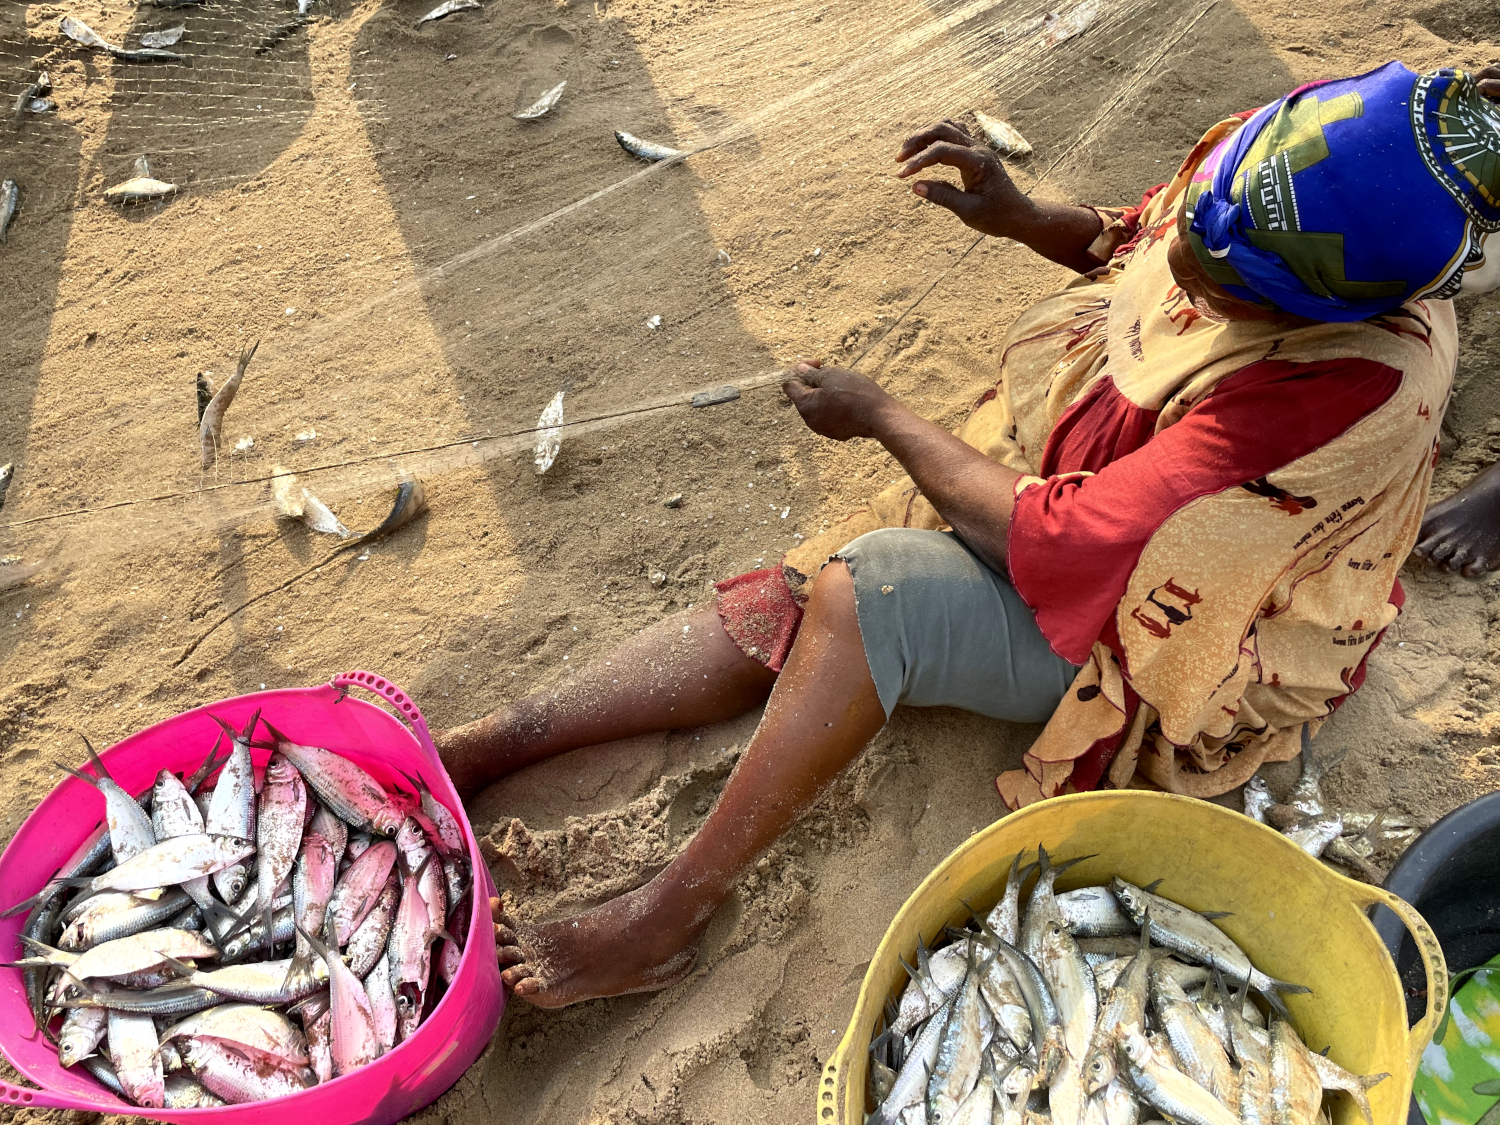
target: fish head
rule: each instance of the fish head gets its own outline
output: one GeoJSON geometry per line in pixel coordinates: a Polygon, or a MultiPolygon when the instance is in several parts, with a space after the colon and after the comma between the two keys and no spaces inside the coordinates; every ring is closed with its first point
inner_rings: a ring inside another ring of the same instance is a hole
{"type": "Polygon", "coordinates": [[[377,834],[387,837],[395,837],[407,819],[404,813],[393,805],[388,805],[371,814],[372,827],[377,834]]]}
{"type": "Polygon", "coordinates": [[[66,1069],[74,1066],[86,1056],[78,1043],[71,1039],[65,1037],[58,1047],[58,1056],[59,1064],[66,1069]]]}
{"type": "Polygon", "coordinates": [[[1110,888],[1122,908],[1136,925],[1142,924],[1148,910],[1148,901],[1143,891],[1115,876],[1111,881],[1110,888]]]}
{"type": "Polygon", "coordinates": [[[167,769],[162,769],[158,774],[153,789],[153,800],[159,800],[170,794],[176,785],[180,784],[175,774],[167,769]]]}
{"type": "Polygon", "coordinates": [[[1116,1068],[1112,1050],[1113,1044],[1107,1044],[1093,1051],[1086,1062],[1084,1077],[1084,1086],[1087,1096],[1092,1097],[1109,1086],[1116,1076],[1116,1068]]]}
{"type": "Polygon", "coordinates": [[[397,847],[403,854],[415,848],[426,845],[426,835],[414,817],[407,815],[396,832],[396,839],[397,847]]]}
{"type": "Polygon", "coordinates": [[[222,884],[221,889],[226,897],[232,901],[236,901],[242,896],[247,884],[247,870],[243,864],[235,864],[223,872],[222,884]]]}
{"type": "Polygon", "coordinates": [[[1139,1067],[1149,1060],[1152,1050],[1150,1043],[1139,1024],[1133,1024],[1120,1030],[1118,1043],[1131,1063],[1139,1067]]]}
{"type": "Polygon", "coordinates": [[[269,784],[289,784],[298,774],[296,768],[281,753],[274,753],[268,762],[265,773],[265,781],[269,784]]]}

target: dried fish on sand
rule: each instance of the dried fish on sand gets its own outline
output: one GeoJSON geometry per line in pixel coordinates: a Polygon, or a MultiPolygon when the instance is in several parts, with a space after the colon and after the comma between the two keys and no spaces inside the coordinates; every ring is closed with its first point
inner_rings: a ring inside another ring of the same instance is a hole
{"type": "Polygon", "coordinates": [[[542,117],[554,108],[558,103],[567,84],[566,79],[544,93],[528,108],[512,115],[516,120],[532,120],[542,117]]]}
{"type": "MultiPolygon", "coordinates": [[[[19,187],[15,180],[7,179],[0,183],[0,244],[7,242],[9,228],[14,219],[19,203],[19,187]]],[[[0,500],[3,500],[3,485],[0,485],[0,500]]]]}
{"type": "Polygon", "coordinates": [[[428,22],[440,20],[461,11],[482,9],[482,5],[476,0],[446,0],[446,2],[433,9],[417,20],[414,26],[420,26],[428,22]]]}
{"type": "Polygon", "coordinates": [[[141,45],[146,48],[164,48],[172,46],[181,40],[186,30],[186,24],[180,24],[173,27],[143,33],[140,38],[141,45]]]}
{"type": "Polygon", "coordinates": [[[59,28],[66,37],[84,46],[100,48],[109,51],[116,50],[115,46],[102,38],[90,27],[82,21],[72,16],[63,16],[60,21],[59,28]]]}
{"type": "Polygon", "coordinates": [[[1002,155],[1020,158],[1032,155],[1033,147],[1011,124],[976,109],[974,116],[986,141],[1002,155]]]}
{"type": "Polygon", "coordinates": [[[217,390],[203,412],[199,429],[200,451],[200,468],[207,469],[214,465],[217,459],[223,420],[241,385],[247,368],[258,347],[259,339],[241,351],[235,373],[217,390]]]}
{"type": "Polygon", "coordinates": [[[141,156],[135,163],[135,177],[104,191],[104,198],[109,202],[121,205],[154,201],[169,197],[179,190],[177,185],[156,179],[152,174],[147,157],[141,156]]]}
{"type": "Polygon", "coordinates": [[[13,110],[15,128],[20,128],[27,113],[42,113],[54,108],[54,104],[46,100],[46,96],[53,91],[49,73],[44,70],[39,73],[36,79],[17,95],[13,110]]]}
{"type": "Polygon", "coordinates": [[[686,151],[644,140],[622,130],[615,130],[614,135],[616,140],[627,153],[651,162],[657,162],[688,155],[686,151]]]}
{"type": "Polygon", "coordinates": [[[553,465],[560,451],[561,441],[561,429],[564,421],[563,406],[566,391],[560,390],[542,412],[537,423],[537,436],[534,454],[534,462],[539,475],[547,472],[553,465]]]}

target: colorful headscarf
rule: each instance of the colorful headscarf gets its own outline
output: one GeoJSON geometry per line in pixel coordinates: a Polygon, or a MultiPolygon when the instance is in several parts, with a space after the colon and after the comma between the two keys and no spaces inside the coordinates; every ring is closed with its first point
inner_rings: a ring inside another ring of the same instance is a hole
{"type": "Polygon", "coordinates": [[[1472,75],[1449,68],[1420,76],[1396,61],[1362,76],[1304,86],[1257,112],[1206,159],[1187,194],[1192,247],[1209,276],[1234,296],[1321,321],[1359,321],[1420,297],[1449,298],[1459,291],[1465,271],[1483,262],[1483,238],[1500,228],[1500,108],[1479,94],[1472,75]]]}

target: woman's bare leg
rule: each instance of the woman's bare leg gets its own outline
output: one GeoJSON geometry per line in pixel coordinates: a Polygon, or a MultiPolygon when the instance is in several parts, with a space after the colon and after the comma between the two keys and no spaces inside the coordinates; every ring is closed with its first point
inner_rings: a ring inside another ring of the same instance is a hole
{"type": "Polygon", "coordinates": [[[558,1007],[591,998],[661,988],[690,970],[698,943],[713,911],[726,899],[742,871],[810,806],[819,793],[863,748],[884,723],[886,717],[869,672],[855,612],[853,585],[847,566],[833,562],[818,576],[794,647],[773,690],[763,718],[713,810],[683,852],[648,884],[573,918],[536,926],[519,925],[497,915],[497,936],[505,979],[515,993],[542,1007],[558,1007]]]}
{"type": "Polygon", "coordinates": [[[699,726],[737,717],[766,700],[777,675],[741,651],[729,637],[712,608],[678,613],[646,629],[609,654],[584,667],[561,686],[533,694],[511,706],[437,735],[435,742],[459,793],[465,796],[526,765],[577,748],[651,732],[699,726]]]}

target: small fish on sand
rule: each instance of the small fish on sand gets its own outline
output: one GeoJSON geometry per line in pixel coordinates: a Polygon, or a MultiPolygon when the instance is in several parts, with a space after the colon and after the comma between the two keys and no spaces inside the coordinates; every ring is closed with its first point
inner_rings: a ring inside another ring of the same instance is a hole
{"type": "Polygon", "coordinates": [[[201,468],[208,469],[215,463],[218,453],[221,430],[225,414],[235,398],[249,363],[258,348],[258,340],[241,352],[236,371],[213,396],[202,414],[199,431],[201,468]]]}
{"type": "Polygon", "coordinates": [[[140,203],[163,199],[178,192],[178,185],[158,180],[153,176],[147,158],[143,156],[136,161],[135,168],[136,175],[130,180],[105,190],[104,197],[108,202],[119,204],[140,203]]]}
{"type": "Polygon", "coordinates": [[[88,25],[72,16],[63,16],[60,21],[59,27],[63,34],[70,39],[84,46],[100,48],[109,51],[118,49],[95,32],[88,25]]]}
{"type": "Polygon", "coordinates": [[[26,113],[44,113],[56,106],[45,98],[52,92],[52,86],[48,72],[42,70],[36,79],[18,95],[14,104],[14,121],[16,128],[20,128],[26,113]]]}
{"type": "Polygon", "coordinates": [[[46,98],[31,98],[25,103],[24,112],[36,115],[47,113],[53,111],[57,108],[56,102],[46,98]]]}
{"type": "Polygon", "coordinates": [[[302,488],[303,509],[302,522],[315,531],[326,534],[334,534],[346,539],[352,534],[331,510],[308,489],[302,488]]]}
{"type": "Polygon", "coordinates": [[[182,39],[186,29],[186,24],[180,24],[174,27],[143,33],[140,38],[141,46],[147,48],[166,48],[174,45],[182,39]]]}
{"type": "Polygon", "coordinates": [[[0,466],[0,509],[3,509],[6,494],[14,476],[14,468],[13,463],[7,463],[0,466]]]}
{"type": "Polygon", "coordinates": [[[110,52],[115,58],[122,61],[140,63],[171,62],[187,62],[186,56],[165,49],[149,48],[128,49],[120,48],[112,48],[110,52]]]}
{"type": "Polygon", "coordinates": [[[8,230],[13,220],[17,210],[19,201],[19,185],[13,180],[7,179],[0,183],[0,244],[6,244],[8,237],[8,230]]]}
{"type": "Polygon", "coordinates": [[[567,84],[566,79],[544,93],[528,108],[512,115],[516,120],[533,120],[541,117],[546,114],[556,106],[567,84]]]}
{"type": "Polygon", "coordinates": [[[446,2],[433,9],[416,21],[415,26],[420,26],[428,22],[440,20],[461,11],[482,9],[482,5],[476,0],[446,0],[446,2]]]}
{"type": "Polygon", "coordinates": [[[535,446],[534,457],[537,474],[544,474],[552,467],[560,451],[561,441],[561,429],[564,420],[563,403],[566,392],[560,390],[542,412],[537,423],[538,432],[535,446]]]}
{"type": "Polygon", "coordinates": [[[644,140],[622,130],[615,130],[614,135],[616,140],[627,153],[651,162],[657,162],[687,155],[686,151],[644,140]]]}
{"type": "Polygon", "coordinates": [[[986,141],[1003,156],[1020,158],[1032,155],[1033,149],[1030,143],[1009,123],[980,111],[976,110],[974,116],[986,141]]]}
{"type": "Polygon", "coordinates": [[[299,485],[296,476],[279,464],[273,468],[272,494],[278,515],[287,519],[300,521],[313,531],[348,538],[352,533],[325,504],[308,489],[299,485]]]}

